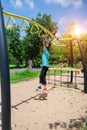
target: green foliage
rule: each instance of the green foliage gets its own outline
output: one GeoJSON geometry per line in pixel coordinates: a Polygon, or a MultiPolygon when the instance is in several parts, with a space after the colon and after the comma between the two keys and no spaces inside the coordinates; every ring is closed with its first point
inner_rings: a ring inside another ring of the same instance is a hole
{"type": "Polygon", "coordinates": [[[58,28],[57,25],[57,23],[53,22],[52,21],[51,15],[43,14],[42,16],[40,12],[37,16],[35,21],[47,28],[48,30],[52,32],[53,30],[58,28]]]}
{"type": "Polygon", "coordinates": [[[69,54],[69,50],[67,46],[63,46],[65,47],[60,46],[52,45],[50,51],[51,55],[50,60],[50,64],[52,64],[56,65],[60,63],[67,63],[69,59],[68,59],[70,55],[69,54]]]}
{"type": "Polygon", "coordinates": [[[24,57],[25,60],[28,65],[28,60],[33,60],[38,56],[40,51],[40,47],[41,41],[37,34],[31,35],[33,34],[29,34],[24,38],[23,43],[24,57]]]}
{"type": "Polygon", "coordinates": [[[19,65],[19,67],[15,66],[17,65],[11,64],[9,66],[10,69],[19,68],[24,68],[26,66],[22,65],[19,65]]]}
{"type": "MultiPolygon", "coordinates": [[[[23,49],[24,47],[24,58],[26,62],[26,66],[28,64],[28,60],[32,60],[33,61],[33,65],[36,65],[34,66],[38,65],[40,66],[42,50],[42,40],[38,35],[39,32],[37,32],[38,30],[38,28],[34,26],[32,28],[32,24],[29,24],[29,26],[27,26],[26,33],[26,35],[23,40],[24,45],[23,49]]],[[[57,24],[53,22],[52,23],[51,16],[51,15],[44,14],[42,15],[39,13],[34,21],[35,21],[47,28],[47,29],[51,31],[55,28],[57,28],[57,24]]],[[[44,34],[43,30],[41,33],[44,34]]]]}
{"type": "Polygon", "coordinates": [[[87,127],[83,128],[85,127],[81,127],[80,130],[87,130],[87,127]]]}
{"type": "Polygon", "coordinates": [[[51,54],[50,59],[50,64],[58,64],[59,54],[60,48],[54,45],[52,45],[50,51],[51,54]]]}
{"type": "MultiPolygon", "coordinates": [[[[28,61],[31,60],[33,61],[33,66],[40,66],[41,64],[42,45],[42,41],[38,34],[40,32],[38,32],[40,28],[34,25],[33,28],[31,22],[26,28],[26,35],[21,40],[20,37],[20,28],[19,26],[15,26],[9,29],[6,29],[6,34],[8,43],[9,59],[10,64],[15,64],[17,68],[20,64],[25,64],[26,66],[28,65],[28,61]]],[[[62,42],[61,40],[61,44],[65,44],[66,46],[61,47],[53,45],[52,46],[50,50],[50,54],[51,54],[50,59],[50,63],[52,66],[52,64],[56,65],[61,62],[64,63],[66,63],[65,62],[70,64],[71,59],[70,50],[70,40],[66,41],[67,40],[63,40],[62,42]]],[[[43,14],[43,15],[39,13],[36,18],[37,19],[33,19],[33,20],[47,28],[48,30],[52,32],[53,30],[58,28],[56,23],[52,21],[51,15],[43,14]]],[[[81,57],[77,41],[75,40],[74,39],[72,44],[73,46],[73,56],[74,64],[75,64],[79,61],[81,61],[81,57]]],[[[65,31],[66,33],[62,35],[63,38],[67,38],[70,37],[70,34],[69,34],[74,28],[76,23],[72,22],[71,23],[66,25],[66,29],[65,31]],[[68,31],[69,33],[67,33],[68,31]]],[[[81,41],[84,53],[87,61],[87,34],[83,34],[85,35],[81,35],[81,41]]],[[[44,31],[41,31],[41,34],[44,34],[44,31]]]]}
{"type": "Polygon", "coordinates": [[[19,26],[15,26],[9,29],[6,29],[6,33],[8,44],[9,57],[9,61],[12,62],[12,60],[17,63],[16,64],[18,67],[21,61],[22,49],[20,38],[20,30],[19,26]]]}

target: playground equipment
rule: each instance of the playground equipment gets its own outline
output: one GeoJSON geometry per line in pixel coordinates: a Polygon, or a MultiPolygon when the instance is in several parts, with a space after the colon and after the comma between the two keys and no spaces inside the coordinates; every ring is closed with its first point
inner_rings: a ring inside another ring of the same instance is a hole
{"type": "Polygon", "coordinates": [[[0,3],[0,66],[1,80],[0,78],[1,82],[1,105],[2,115],[1,113],[2,117],[2,122],[1,127],[2,125],[2,130],[11,130],[11,105],[10,98],[11,100],[10,95],[10,85],[9,70],[8,56],[7,45],[5,31],[4,21],[3,16],[1,4],[1,0],[0,3]]]}
{"type": "MultiPolygon", "coordinates": [[[[19,24],[21,30],[22,31],[24,31],[27,25],[29,25],[29,23],[32,23],[32,28],[31,26],[30,33],[33,34],[38,34],[39,37],[41,37],[42,30],[44,32],[44,36],[46,37],[50,37],[51,42],[53,43],[54,42],[58,43],[64,40],[72,40],[72,38],[65,38],[61,39],[60,37],[60,39],[58,38],[53,34],[46,28],[38,23],[28,18],[15,14],[9,13],[4,10],[3,11],[4,17],[6,18],[5,25],[6,28],[10,28],[14,26],[18,25],[17,21],[19,20],[19,24]],[[36,29],[36,31],[33,31],[34,26],[36,29]]],[[[56,45],[59,46],[64,46],[66,45],[58,44],[56,45]]]]}
{"type": "Polygon", "coordinates": [[[48,36],[49,35],[52,39],[56,39],[56,37],[48,30],[44,27],[38,23],[28,18],[18,15],[9,13],[5,11],[3,11],[4,17],[7,17],[6,24],[5,23],[6,28],[9,28],[9,22],[10,24],[11,22],[10,27],[13,26],[17,25],[17,20],[21,21],[20,22],[20,28],[23,32],[24,28],[26,28],[27,24],[28,26],[30,22],[31,24],[32,22],[33,26],[31,28],[30,32],[33,34],[37,33],[40,37],[42,31],[44,31],[44,33],[48,36]],[[33,27],[36,27],[36,31],[33,32],[33,27]]]}
{"type": "MultiPolygon", "coordinates": [[[[71,57],[73,57],[72,52],[72,38],[70,38],[72,37],[63,39],[61,38],[59,39],[54,36],[51,32],[41,25],[32,20],[29,19],[18,15],[9,13],[5,11],[3,11],[1,4],[1,0],[0,3],[0,65],[1,81],[1,96],[2,106],[1,104],[2,108],[2,130],[11,130],[11,105],[10,98],[11,100],[10,95],[10,86],[9,69],[8,56],[7,45],[5,32],[5,28],[3,15],[8,17],[7,18],[6,27],[10,27],[8,26],[11,19],[15,27],[16,23],[15,19],[17,19],[21,20],[20,27],[22,31],[23,27],[22,29],[24,23],[28,24],[29,22],[33,24],[33,26],[36,26],[37,30],[36,28],[36,33],[38,33],[40,37],[41,35],[42,30],[44,31],[46,35],[51,37],[52,41],[51,39],[52,42],[55,41],[61,42],[63,40],[70,40],[71,53],[71,57]]],[[[79,38],[77,38],[78,44],[80,51],[82,59],[82,62],[84,74],[84,92],[87,93],[87,76],[86,63],[84,54],[82,48],[81,43],[79,38]]],[[[71,72],[71,80],[72,82],[73,71],[72,69],[71,72]]],[[[71,66],[72,68],[73,62],[73,61],[72,59],[71,66]]],[[[31,33],[33,34],[32,28],[34,27],[31,28],[31,33]]]]}
{"type": "Polygon", "coordinates": [[[83,85],[83,74],[81,73],[81,69],[77,69],[75,68],[69,67],[67,63],[61,63],[57,65],[57,66],[49,68],[48,74],[48,78],[46,79],[48,79],[48,83],[50,84],[54,84],[54,87],[56,85],[69,87],[71,87],[69,88],[74,87],[76,90],[78,86],[76,85],[80,84],[78,85],[83,85]],[[71,79],[71,72],[73,72],[73,80],[71,81],[70,77],[71,79]]]}

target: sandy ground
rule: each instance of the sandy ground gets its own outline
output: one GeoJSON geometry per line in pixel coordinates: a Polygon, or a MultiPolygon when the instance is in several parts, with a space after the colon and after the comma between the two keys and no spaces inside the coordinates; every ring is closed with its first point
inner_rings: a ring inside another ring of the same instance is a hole
{"type": "MultiPolygon", "coordinates": [[[[85,120],[85,119],[87,116],[87,94],[84,94],[82,91],[81,93],[81,89],[69,88],[58,85],[55,87],[53,87],[53,84],[49,84],[48,87],[48,96],[46,100],[38,100],[38,92],[35,91],[38,85],[38,78],[37,78],[33,80],[24,81],[14,84],[11,85],[11,124],[12,130],[80,130],[79,127],[85,120]]],[[[83,86],[80,87],[81,88],[82,87],[83,90],[83,86]]],[[[78,87],[80,86],[79,84],[78,87]]]]}

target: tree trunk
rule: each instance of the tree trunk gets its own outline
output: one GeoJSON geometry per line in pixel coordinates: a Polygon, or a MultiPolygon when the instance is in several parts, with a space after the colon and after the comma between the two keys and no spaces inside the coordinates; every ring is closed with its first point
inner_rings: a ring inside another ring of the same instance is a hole
{"type": "Polygon", "coordinates": [[[16,65],[17,69],[19,67],[20,63],[19,59],[18,61],[17,59],[16,65]]]}
{"type": "Polygon", "coordinates": [[[32,60],[28,60],[28,67],[31,72],[32,70],[32,60]]]}

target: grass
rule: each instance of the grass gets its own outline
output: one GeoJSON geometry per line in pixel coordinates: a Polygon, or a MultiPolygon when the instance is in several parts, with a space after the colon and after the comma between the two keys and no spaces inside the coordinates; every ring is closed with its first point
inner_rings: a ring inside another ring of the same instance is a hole
{"type": "Polygon", "coordinates": [[[81,127],[80,130],[87,130],[87,126],[86,128],[81,127]]]}
{"type": "MultiPolygon", "coordinates": [[[[10,74],[10,81],[11,83],[15,83],[26,80],[33,79],[39,77],[40,73],[39,71],[31,71],[31,72],[28,70],[26,70],[22,72],[17,72],[13,73],[15,72],[11,73],[10,74]]],[[[60,74],[61,73],[58,69],[56,72],[56,74],[60,74]]],[[[53,75],[54,73],[54,71],[50,71],[50,75],[53,75]]],[[[49,71],[48,74],[46,75],[49,75],[49,71]]],[[[65,72],[64,71],[64,73],[65,73],[65,72]]]]}
{"type": "MultiPolygon", "coordinates": [[[[12,69],[18,68],[18,67],[15,66],[17,65],[11,64],[10,63],[9,68],[12,69]]],[[[19,68],[25,68],[24,67],[26,66],[24,65],[20,65],[19,68]]]]}
{"type": "Polygon", "coordinates": [[[31,79],[35,79],[33,78],[39,77],[40,72],[39,71],[31,72],[27,70],[26,70],[22,72],[18,72],[12,73],[10,75],[10,82],[13,83],[14,83],[26,80],[31,79]]]}

